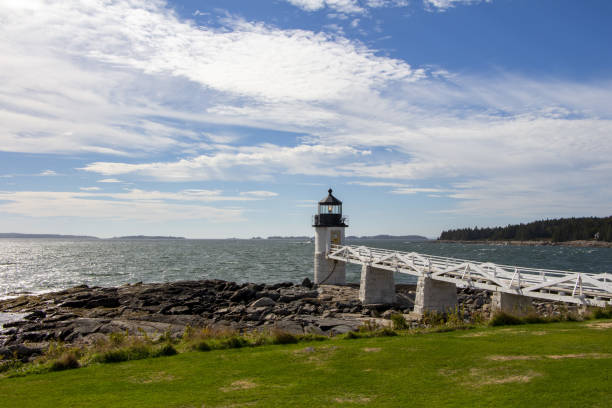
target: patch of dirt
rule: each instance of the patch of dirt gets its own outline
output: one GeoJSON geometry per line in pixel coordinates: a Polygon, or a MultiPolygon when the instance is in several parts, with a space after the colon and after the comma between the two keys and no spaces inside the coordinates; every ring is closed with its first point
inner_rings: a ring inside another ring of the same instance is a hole
{"type": "Polygon", "coordinates": [[[598,330],[608,329],[612,329],[612,322],[600,322],[596,323],[593,323],[587,324],[587,327],[594,329],[600,329],[598,330]]]}
{"type": "Polygon", "coordinates": [[[453,376],[457,374],[458,370],[444,368],[439,370],[438,369],[438,373],[443,376],[448,377],[453,376]]]}
{"type": "Polygon", "coordinates": [[[487,359],[494,361],[503,361],[524,360],[532,360],[538,359],[542,358],[538,356],[520,355],[516,355],[512,356],[508,355],[491,355],[493,356],[488,356],[487,359]]]}
{"type": "Polygon", "coordinates": [[[257,386],[257,384],[256,384],[250,380],[246,379],[244,380],[238,380],[231,383],[230,386],[220,388],[221,391],[225,392],[238,391],[242,390],[251,389],[257,386]]]}
{"type": "Polygon", "coordinates": [[[521,355],[508,356],[510,355],[496,355],[488,356],[487,359],[494,361],[505,361],[528,360],[539,360],[545,358],[557,360],[566,359],[603,359],[612,358],[612,354],[606,353],[578,353],[574,354],[552,355],[539,356],[521,355]]]}
{"type": "Polygon", "coordinates": [[[612,354],[604,353],[580,353],[579,354],[575,354],[553,355],[548,355],[545,357],[552,359],[558,360],[559,359],[569,359],[573,358],[580,359],[601,359],[612,358],[612,354]]]}
{"type": "Polygon", "coordinates": [[[548,334],[548,332],[546,331],[532,331],[531,333],[534,335],[540,336],[548,334]]]}
{"type": "Polygon", "coordinates": [[[522,375],[517,375],[499,378],[491,378],[481,382],[481,385],[501,384],[512,383],[526,383],[530,381],[535,377],[542,375],[531,371],[526,374],[522,375]]]}
{"type": "MultiPolygon", "coordinates": [[[[258,403],[254,402],[243,402],[245,403],[240,403],[227,405],[215,406],[215,408],[238,408],[245,407],[254,406],[258,403]]],[[[211,406],[202,405],[201,408],[208,408],[211,406]]]]}
{"type": "Polygon", "coordinates": [[[502,329],[499,329],[498,332],[509,332],[517,334],[521,334],[528,333],[530,332],[528,330],[513,328],[506,328],[502,329]]]}
{"type": "Polygon", "coordinates": [[[348,395],[350,396],[338,397],[334,398],[334,401],[338,403],[343,403],[362,404],[366,404],[370,402],[372,398],[363,396],[355,395],[348,395]]]}
{"type": "Polygon", "coordinates": [[[534,378],[543,375],[540,373],[530,370],[523,372],[515,370],[509,371],[503,368],[489,369],[482,369],[472,368],[469,373],[469,380],[465,382],[468,385],[479,387],[489,385],[495,385],[513,383],[526,383],[530,381],[534,378]]]}
{"type": "Polygon", "coordinates": [[[363,351],[366,352],[380,352],[381,350],[381,348],[364,348],[363,351]]]}
{"type": "Polygon", "coordinates": [[[138,377],[131,377],[129,380],[130,382],[138,384],[146,384],[163,382],[167,382],[174,381],[175,377],[162,371],[160,372],[152,373],[146,376],[138,377]]]}
{"type": "Polygon", "coordinates": [[[493,333],[489,332],[478,332],[476,333],[471,333],[459,336],[457,336],[463,338],[482,337],[489,336],[493,333]]]}

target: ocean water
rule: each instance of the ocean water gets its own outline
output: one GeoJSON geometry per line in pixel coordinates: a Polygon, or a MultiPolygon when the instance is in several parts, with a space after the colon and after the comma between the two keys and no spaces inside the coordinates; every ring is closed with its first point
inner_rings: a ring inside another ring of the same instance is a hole
{"type": "MultiPolygon", "coordinates": [[[[273,283],[285,281],[299,282],[306,277],[313,277],[313,244],[279,240],[73,240],[51,239],[0,239],[0,298],[27,293],[39,293],[57,290],[81,284],[104,286],[114,286],[127,283],[209,279],[221,279],[242,282],[258,282],[273,283]]],[[[612,273],[612,248],[584,248],[553,246],[515,246],[397,241],[393,240],[373,241],[360,241],[356,244],[405,251],[416,251],[421,253],[511,265],[598,273],[603,272],[612,273]]],[[[355,265],[347,265],[347,278],[348,282],[359,282],[360,268],[355,265]]],[[[397,281],[406,283],[415,282],[414,277],[402,275],[396,277],[397,281]]]]}

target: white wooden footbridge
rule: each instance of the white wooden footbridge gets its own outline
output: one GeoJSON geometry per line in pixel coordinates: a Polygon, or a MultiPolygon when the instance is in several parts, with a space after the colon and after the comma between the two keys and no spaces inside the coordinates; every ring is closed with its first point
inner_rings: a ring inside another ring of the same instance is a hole
{"type": "MultiPolygon", "coordinates": [[[[403,252],[362,246],[346,245],[330,245],[326,255],[327,259],[340,262],[358,264],[375,270],[388,271],[386,277],[389,273],[396,272],[456,285],[456,287],[468,287],[530,298],[537,298],[571,303],[588,306],[603,306],[612,305],[612,274],[604,273],[598,274],[503,265],[487,262],[480,262],[421,254],[414,252],[403,252]]],[[[362,273],[362,286],[364,286],[364,273],[362,273]]]]}

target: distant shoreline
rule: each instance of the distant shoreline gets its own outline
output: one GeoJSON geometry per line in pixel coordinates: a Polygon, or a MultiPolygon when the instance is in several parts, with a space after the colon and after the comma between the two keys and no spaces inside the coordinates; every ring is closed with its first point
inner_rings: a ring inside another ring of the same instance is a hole
{"type": "MultiPolygon", "coordinates": [[[[174,236],[153,236],[137,235],[105,238],[101,238],[93,236],[81,235],[43,234],[11,233],[0,233],[0,239],[60,239],[89,240],[231,240],[278,241],[313,241],[315,236],[270,236],[266,238],[259,237],[245,238],[190,238],[174,236]]],[[[399,236],[389,235],[361,236],[351,236],[346,237],[346,241],[375,240],[401,240],[418,242],[419,241],[429,241],[427,237],[416,235],[403,235],[399,236]]]]}
{"type": "Polygon", "coordinates": [[[62,239],[85,240],[184,240],[184,237],[164,236],[148,236],[142,235],[105,238],[101,238],[93,236],[81,235],[44,234],[11,233],[0,233],[0,238],[11,239],[62,239]]]}
{"type": "Polygon", "coordinates": [[[498,240],[494,241],[488,240],[431,240],[430,243],[451,243],[474,244],[499,245],[531,246],[559,246],[582,247],[612,248],[612,242],[579,240],[573,241],[565,241],[559,242],[530,240],[526,241],[512,240],[498,240]]]}

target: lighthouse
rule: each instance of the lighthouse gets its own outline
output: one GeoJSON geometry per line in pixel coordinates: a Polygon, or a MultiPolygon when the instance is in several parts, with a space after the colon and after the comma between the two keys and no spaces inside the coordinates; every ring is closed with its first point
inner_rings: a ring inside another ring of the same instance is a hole
{"type": "Polygon", "coordinates": [[[345,228],[349,226],[345,223],[346,219],[342,215],[342,202],[332,195],[331,187],[328,191],[328,196],[319,201],[318,206],[318,212],[314,215],[313,224],[315,231],[314,275],[314,280],[316,284],[344,285],[346,281],[345,267],[345,263],[340,261],[327,259],[326,255],[332,245],[343,245],[345,233],[345,228]]]}

